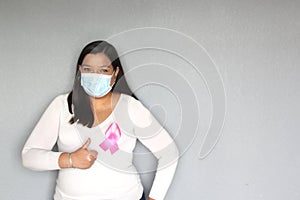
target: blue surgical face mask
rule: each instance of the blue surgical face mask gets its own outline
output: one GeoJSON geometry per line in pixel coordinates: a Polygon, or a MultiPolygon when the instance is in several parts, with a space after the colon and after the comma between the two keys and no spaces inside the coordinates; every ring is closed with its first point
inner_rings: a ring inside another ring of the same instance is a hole
{"type": "Polygon", "coordinates": [[[105,96],[112,88],[112,86],[110,86],[112,75],[108,75],[93,73],[82,73],[81,76],[81,85],[87,94],[93,97],[95,97],[97,98],[105,96]]]}

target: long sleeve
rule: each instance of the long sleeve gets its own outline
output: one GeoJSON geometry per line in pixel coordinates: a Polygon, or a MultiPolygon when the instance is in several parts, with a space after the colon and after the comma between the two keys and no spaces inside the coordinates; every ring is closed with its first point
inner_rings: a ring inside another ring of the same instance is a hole
{"type": "Polygon", "coordinates": [[[139,101],[134,102],[129,105],[129,109],[131,118],[135,125],[134,130],[135,134],[141,143],[151,151],[158,160],[157,170],[155,176],[152,187],[150,191],[149,197],[153,198],[156,200],[163,200],[170,186],[177,167],[179,155],[178,149],[175,143],[169,134],[160,124],[151,113],[148,109],[143,106],[139,101]]]}
{"type": "Polygon", "coordinates": [[[22,157],[23,165],[28,168],[34,170],[38,171],[49,170],[53,170],[60,169],[58,162],[59,157],[62,152],[56,152],[52,151],[53,148],[57,140],[58,136],[60,115],[60,112],[62,108],[62,96],[58,96],[52,101],[36,125],[28,139],[25,144],[22,151],[22,157]]]}

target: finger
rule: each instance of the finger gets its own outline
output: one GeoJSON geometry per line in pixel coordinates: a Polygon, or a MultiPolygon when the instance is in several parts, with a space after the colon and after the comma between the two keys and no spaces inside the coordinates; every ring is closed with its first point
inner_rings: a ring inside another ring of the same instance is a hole
{"type": "Polygon", "coordinates": [[[95,157],[91,154],[90,153],[87,157],[87,159],[90,163],[94,162],[97,158],[95,157]]]}
{"type": "Polygon", "coordinates": [[[92,155],[88,155],[87,158],[87,159],[90,163],[91,161],[92,160],[90,156],[92,155]]]}
{"type": "Polygon", "coordinates": [[[88,139],[84,145],[82,147],[83,149],[87,149],[91,142],[91,139],[89,137],[88,139]]]}
{"type": "Polygon", "coordinates": [[[98,152],[94,150],[92,150],[89,152],[91,156],[93,156],[96,160],[98,153],[98,152]]]}

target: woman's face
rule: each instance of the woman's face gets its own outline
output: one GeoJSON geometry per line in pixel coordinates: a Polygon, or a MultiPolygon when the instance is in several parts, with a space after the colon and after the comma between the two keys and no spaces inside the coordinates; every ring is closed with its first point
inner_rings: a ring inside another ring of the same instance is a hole
{"type": "Polygon", "coordinates": [[[110,82],[111,86],[115,81],[119,71],[119,67],[118,66],[113,74],[113,67],[109,58],[103,53],[98,53],[96,54],[88,54],[85,56],[81,65],[81,73],[96,73],[110,75],[114,74],[113,75],[111,79],[111,84],[110,82]]]}

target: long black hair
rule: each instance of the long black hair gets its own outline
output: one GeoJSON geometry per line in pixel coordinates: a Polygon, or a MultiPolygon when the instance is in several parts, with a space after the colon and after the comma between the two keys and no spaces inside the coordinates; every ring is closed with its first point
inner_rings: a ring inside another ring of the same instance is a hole
{"type": "Polygon", "coordinates": [[[120,61],[117,51],[113,45],[105,41],[100,40],[96,41],[90,43],[85,46],[81,52],[77,62],[75,78],[74,82],[73,89],[68,96],[68,106],[69,112],[74,115],[70,120],[70,125],[77,121],[82,124],[90,128],[91,128],[94,122],[94,116],[92,111],[89,97],[86,93],[81,85],[81,73],[79,69],[79,65],[81,65],[84,59],[87,54],[94,54],[103,53],[110,59],[114,72],[118,66],[119,68],[119,72],[116,78],[116,81],[112,88],[112,91],[117,92],[124,93],[129,95],[137,99],[130,89],[125,78],[123,68],[120,61]]]}

